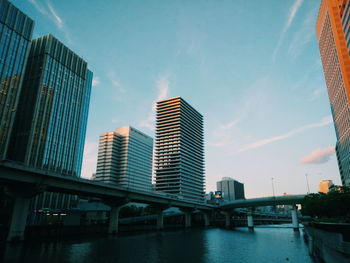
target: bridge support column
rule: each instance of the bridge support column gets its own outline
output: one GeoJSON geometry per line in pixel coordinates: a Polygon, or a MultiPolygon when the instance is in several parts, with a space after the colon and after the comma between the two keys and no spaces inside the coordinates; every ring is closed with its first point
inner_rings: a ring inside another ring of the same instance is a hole
{"type": "Polygon", "coordinates": [[[18,187],[4,187],[3,190],[4,194],[13,198],[14,200],[14,206],[12,212],[10,225],[8,234],[7,241],[21,241],[24,239],[24,235],[28,213],[31,198],[45,190],[45,185],[30,185],[18,187]]]}
{"type": "Polygon", "coordinates": [[[15,241],[17,240],[22,241],[24,238],[24,234],[26,225],[26,221],[28,213],[29,204],[30,202],[30,198],[22,197],[16,197],[14,201],[14,205],[12,213],[11,221],[9,230],[7,238],[7,241],[15,241]]]}
{"type": "Polygon", "coordinates": [[[231,219],[232,213],[227,211],[223,211],[222,213],[225,217],[225,227],[228,228],[230,227],[231,223],[231,219]]]}
{"type": "Polygon", "coordinates": [[[254,228],[254,223],[253,218],[252,211],[248,211],[247,216],[247,222],[248,228],[249,230],[253,230],[254,228]]]}
{"type": "Polygon", "coordinates": [[[191,213],[190,211],[186,211],[184,212],[185,218],[185,228],[187,228],[191,227],[191,213]]]}
{"type": "Polygon", "coordinates": [[[292,218],[292,224],[293,228],[295,231],[299,231],[299,225],[297,213],[297,209],[296,205],[293,205],[293,208],[291,212],[292,218]]]}
{"type": "Polygon", "coordinates": [[[122,206],[111,206],[110,216],[109,221],[108,234],[117,234],[118,232],[119,216],[120,208],[121,210],[122,206]]]}
{"type": "Polygon", "coordinates": [[[204,222],[204,226],[206,227],[210,226],[210,217],[209,219],[210,216],[208,212],[204,212],[203,214],[204,222]]]}
{"type": "Polygon", "coordinates": [[[159,210],[158,212],[157,210],[157,230],[161,230],[164,229],[164,215],[163,210],[159,210]]]}

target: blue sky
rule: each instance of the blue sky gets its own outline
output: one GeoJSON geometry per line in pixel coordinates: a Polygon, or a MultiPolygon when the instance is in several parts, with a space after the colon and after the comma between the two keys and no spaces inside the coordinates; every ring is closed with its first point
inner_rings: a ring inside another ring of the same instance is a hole
{"type": "Polygon", "coordinates": [[[89,178],[96,168],[98,138],[100,134],[128,124],[154,137],[154,102],[168,97],[181,96],[203,114],[205,123],[206,183],[207,191],[215,190],[217,180],[226,175],[245,183],[246,197],[254,197],[272,195],[272,177],[276,194],[297,194],[307,192],[305,173],[308,175],[311,191],[317,191],[319,182],[324,179],[330,179],[340,185],[340,178],[334,151],[336,139],[315,33],[315,26],[320,0],[191,0],[137,0],[99,0],[11,0],[14,4],[36,21],[34,38],[51,33],[85,59],[94,73],[94,80],[89,115],[82,176],[89,178]]]}

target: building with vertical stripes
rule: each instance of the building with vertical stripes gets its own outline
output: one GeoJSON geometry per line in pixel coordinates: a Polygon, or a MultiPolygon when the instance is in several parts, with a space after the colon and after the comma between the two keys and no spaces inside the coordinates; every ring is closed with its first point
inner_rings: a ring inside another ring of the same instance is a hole
{"type": "Polygon", "coordinates": [[[97,166],[95,180],[111,184],[136,190],[147,191],[152,191],[152,168],[153,146],[153,139],[149,136],[130,126],[120,127],[115,132],[109,132],[105,133],[100,136],[97,166]]]}
{"type": "Polygon", "coordinates": [[[324,73],[336,134],[337,139],[336,146],[336,151],[341,180],[343,185],[350,185],[350,93],[350,4],[350,0],[322,0],[318,16],[316,27],[316,31],[324,73]]]}
{"type": "Polygon", "coordinates": [[[203,200],[205,183],[204,178],[204,157],[203,126],[203,116],[184,100],[180,97],[176,97],[157,102],[156,109],[156,132],[155,155],[155,175],[156,191],[160,191],[178,195],[184,198],[191,199],[203,200]]]}
{"type": "Polygon", "coordinates": [[[25,66],[27,60],[34,24],[33,20],[23,13],[8,1],[6,0],[0,0],[0,160],[6,159],[6,153],[8,146],[11,132],[16,112],[24,74],[25,66]]]}
{"type": "MultiPolygon", "coordinates": [[[[65,176],[71,176],[80,177],[90,95],[92,80],[92,72],[88,70],[86,62],[57,39],[51,35],[47,35],[34,40],[32,42],[21,93],[8,154],[9,159],[21,162],[28,166],[56,172],[65,176]]],[[[66,208],[70,206],[72,196],[60,194],[44,193],[35,198],[34,208],[66,208]]]]}

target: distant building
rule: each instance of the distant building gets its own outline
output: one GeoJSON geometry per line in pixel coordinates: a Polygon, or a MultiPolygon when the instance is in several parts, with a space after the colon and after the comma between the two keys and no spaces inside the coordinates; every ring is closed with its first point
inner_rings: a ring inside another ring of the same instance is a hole
{"type": "Polygon", "coordinates": [[[8,1],[6,0],[0,0],[0,160],[6,159],[6,153],[15,116],[19,99],[25,69],[25,65],[27,61],[34,24],[33,20],[23,13],[8,1]]]}
{"type": "Polygon", "coordinates": [[[232,178],[228,177],[223,177],[222,180],[217,182],[217,191],[223,192],[222,193],[222,198],[226,201],[230,201],[242,199],[245,199],[244,188],[244,184],[237,181],[232,178]]]}
{"type": "Polygon", "coordinates": [[[190,199],[204,200],[204,167],[203,116],[184,100],[180,97],[176,97],[157,102],[156,113],[156,129],[155,164],[155,173],[156,191],[160,191],[181,196],[190,199]]]}
{"type": "Polygon", "coordinates": [[[152,191],[152,167],[153,145],[153,139],[147,135],[130,126],[126,126],[120,128],[113,132],[109,132],[105,133],[100,136],[97,166],[95,178],[96,181],[100,181],[118,186],[131,188],[137,190],[148,191],[152,191]]]}
{"type": "Polygon", "coordinates": [[[333,184],[332,180],[322,180],[319,185],[319,192],[324,193],[328,193],[330,189],[334,184],[333,184]]]}
{"type": "Polygon", "coordinates": [[[350,13],[350,0],[322,0],[316,25],[316,33],[319,46],[325,79],[327,87],[337,140],[336,145],[336,152],[341,179],[343,185],[350,186],[350,94],[350,33],[349,21],[350,13]]]}
{"type": "MultiPolygon", "coordinates": [[[[20,95],[18,107],[8,152],[9,159],[21,162],[26,166],[48,170],[64,176],[80,177],[89,105],[92,80],[92,72],[87,69],[87,62],[50,34],[32,41],[21,94],[20,95]]],[[[48,208],[52,209],[59,208],[69,208],[76,201],[74,196],[70,195],[45,192],[37,196],[30,206],[34,209],[48,208]]]]}

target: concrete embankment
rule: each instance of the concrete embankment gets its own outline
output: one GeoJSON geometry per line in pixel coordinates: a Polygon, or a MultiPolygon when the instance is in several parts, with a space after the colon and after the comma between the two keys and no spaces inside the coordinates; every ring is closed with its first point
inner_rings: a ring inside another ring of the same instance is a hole
{"type": "Polygon", "coordinates": [[[350,224],[324,223],[309,223],[304,225],[305,233],[305,238],[308,244],[309,252],[310,255],[322,262],[329,263],[350,263],[350,224]]]}

